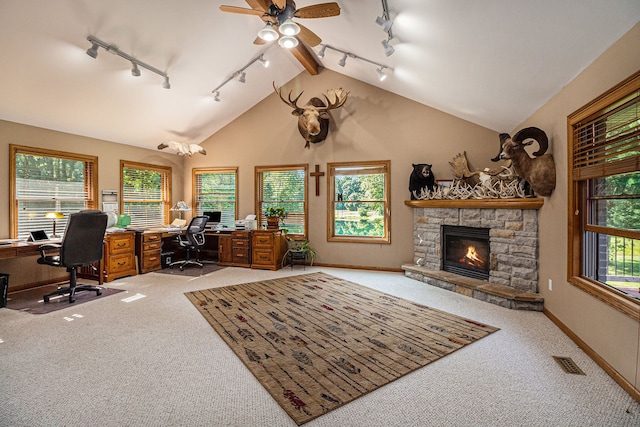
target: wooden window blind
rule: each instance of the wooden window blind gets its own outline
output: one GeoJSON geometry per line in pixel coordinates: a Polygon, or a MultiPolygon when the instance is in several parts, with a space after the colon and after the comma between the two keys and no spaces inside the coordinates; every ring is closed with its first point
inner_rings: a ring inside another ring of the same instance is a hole
{"type": "Polygon", "coordinates": [[[238,167],[233,168],[197,168],[193,169],[193,206],[196,214],[201,215],[206,211],[221,211],[221,223],[229,227],[233,227],[237,216],[237,195],[238,167]]]}
{"type": "Polygon", "coordinates": [[[287,215],[281,227],[286,228],[289,234],[307,236],[307,170],[307,165],[290,165],[286,166],[263,167],[259,166],[255,168],[256,198],[256,213],[259,227],[266,226],[265,210],[270,207],[283,207],[287,215]]]}
{"type": "Polygon", "coordinates": [[[21,238],[28,236],[29,231],[43,230],[51,235],[53,224],[52,220],[44,217],[46,212],[61,212],[65,217],[57,221],[57,230],[63,230],[66,225],[69,214],[83,210],[97,208],[97,157],[15,145],[10,145],[11,169],[11,198],[14,202],[11,211],[11,236],[21,238]]]}
{"type": "Polygon", "coordinates": [[[158,226],[171,222],[169,213],[171,197],[171,167],[167,167],[133,162],[121,161],[121,201],[120,212],[131,216],[131,226],[143,228],[158,226]]]}

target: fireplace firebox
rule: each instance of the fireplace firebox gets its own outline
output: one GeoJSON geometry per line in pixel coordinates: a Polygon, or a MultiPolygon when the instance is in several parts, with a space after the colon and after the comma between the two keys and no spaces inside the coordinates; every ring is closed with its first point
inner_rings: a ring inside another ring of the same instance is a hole
{"type": "Polygon", "coordinates": [[[443,225],[441,230],[443,255],[441,268],[442,270],[468,277],[483,280],[488,280],[489,276],[490,262],[490,253],[489,228],[479,228],[460,226],[443,225]]]}

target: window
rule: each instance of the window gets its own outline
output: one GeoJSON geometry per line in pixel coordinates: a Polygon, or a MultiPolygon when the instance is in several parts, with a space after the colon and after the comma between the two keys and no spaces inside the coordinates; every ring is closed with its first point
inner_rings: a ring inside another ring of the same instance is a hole
{"type": "Polygon", "coordinates": [[[287,229],[289,234],[307,236],[307,165],[291,165],[287,166],[261,167],[255,167],[256,203],[255,207],[259,228],[266,227],[265,209],[272,207],[283,207],[287,215],[281,227],[287,229]]]}
{"type": "Polygon", "coordinates": [[[640,73],[638,73],[568,117],[569,131],[570,190],[569,223],[569,281],[587,292],[637,319],[640,300],[640,73]]]}
{"type": "Polygon", "coordinates": [[[97,197],[97,157],[15,145],[10,145],[10,164],[11,198],[13,202],[10,213],[11,219],[11,237],[16,238],[28,237],[29,231],[44,230],[49,235],[53,234],[53,220],[45,218],[46,212],[61,212],[65,217],[56,221],[57,232],[64,229],[69,214],[86,209],[95,209],[97,197]]]}
{"type": "Polygon", "coordinates": [[[221,211],[221,223],[229,227],[233,227],[237,216],[237,192],[238,168],[212,168],[198,169],[194,169],[192,178],[193,186],[192,194],[194,195],[193,206],[196,215],[201,215],[205,212],[214,211],[221,211]]]}
{"type": "Polygon", "coordinates": [[[147,164],[121,161],[121,201],[120,212],[131,216],[131,226],[138,227],[146,227],[159,226],[170,222],[171,180],[171,168],[147,164]]]}
{"type": "Polygon", "coordinates": [[[338,241],[368,243],[390,243],[390,161],[372,161],[370,162],[354,162],[328,163],[329,174],[328,209],[329,226],[328,233],[328,241],[338,241]]]}

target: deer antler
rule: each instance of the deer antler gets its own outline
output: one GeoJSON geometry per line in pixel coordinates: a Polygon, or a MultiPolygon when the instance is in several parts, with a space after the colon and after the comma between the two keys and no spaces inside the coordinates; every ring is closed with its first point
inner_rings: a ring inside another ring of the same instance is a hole
{"type": "Polygon", "coordinates": [[[323,108],[319,108],[318,111],[325,112],[333,109],[340,108],[346,101],[350,92],[340,89],[331,89],[326,91],[323,95],[327,102],[327,107],[323,108]]]}
{"type": "Polygon", "coordinates": [[[301,108],[297,106],[297,102],[303,93],[304,91],[301,92],[295,99],[291,100],[291,95],[292,91],[290,91],[288,96],[288,100],[285,100],[283,96],[281,94],[281,88],[276,86],[274,81],[273,86],[275,91],[283,102],[288,105],[294,109],[294,111],[299,111],[303,110],[301,108]]]}

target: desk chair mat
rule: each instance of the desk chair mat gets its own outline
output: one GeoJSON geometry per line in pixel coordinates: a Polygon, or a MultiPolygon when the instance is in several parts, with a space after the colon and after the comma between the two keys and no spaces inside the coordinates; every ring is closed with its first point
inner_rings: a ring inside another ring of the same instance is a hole
{"type": "Polygon", "coordinates": [[[177,265],[172,268],[164,268],[153,272],[157,273],[195,277],[201,276],[226,268],[225,266],[220,266],[216,263],[207,263],[206,260],[202,268],[194,265],[187,265],[182,272],[177,265]]]}
{"type": "MultiPolygon", "coordinates": [[[[58,287],[58,283],[20,291],[9,292],[7,298],[7,304],[6,308],[26,312],[33,314],[44,314],[70,307],[77,306],[85,302],[95,301],[117,293],[124,292],[122,289],[115,289],[103,287],[102,295],[96,296],[95,291],[79,291],[75,294],[77,300],[73,303],[69,303],[68,293],[60,297],[54,296],[51,297],[50,302],[45,304],[43,301],[43,294],[55,291],[58,287]]],[[[80,280],[79,284],[84,283],[80,280]]]]}

